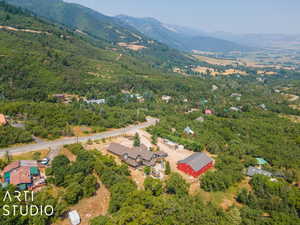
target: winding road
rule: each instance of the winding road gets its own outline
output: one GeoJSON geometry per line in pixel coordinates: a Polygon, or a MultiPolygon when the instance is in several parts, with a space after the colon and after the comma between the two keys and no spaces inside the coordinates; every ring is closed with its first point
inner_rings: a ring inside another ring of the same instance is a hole
{"type": "Polygon", "coordinates": [[[147,118],[147,122],[142,123],[137,125],[133,125],[123,128],[111,131],[108,131],[100,133],[95,134],[90,136],[78,137],[72,137],[51,141],[39,143],[25,145],[19,146],[0,149],[0,156],[2,156],[6,154],[7,151],[10,154],[16,154],[34,151],[51,148],[52,149],[56,149],[60,147],[60,146],[77,143],[81,142],[85,142],[89,140],[98,140],[123,135],[129,132],[133,132],[156,124],[159,120],[157,119],[151,118],[147,118]]]}

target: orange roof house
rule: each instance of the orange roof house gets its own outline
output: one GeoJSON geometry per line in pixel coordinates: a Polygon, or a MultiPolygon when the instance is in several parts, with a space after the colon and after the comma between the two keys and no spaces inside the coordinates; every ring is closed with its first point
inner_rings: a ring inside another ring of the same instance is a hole
{"type": "Polygon", "coordinates": [[[16,185],[25,184],[31,184],[32,182],[30,172],[30,168],[28,167],[21,167],[17,169],[12,171],[10,175],[10,184],[16,185]]]}
{"type": "Polygon", "coordinates": [[[16,161],[14,162],[13,162],[8,165],[3,169],[2,174],[5,174],[7,172],[11,172],[11,171],[20,167],[20,161],[16,161]]]}
{"type": "Polygon", "coordinates": [[[6,125],[7,123],[5,116],[2,114],[0,114],[0,127],[2,125],[6,125]]]}
{"type": "Polygon", "coordinates": [[[39,168],[38,162],[35,160],[18,160],[7,165],[3,170],[1,174],[4,179],[3,179],[6,183],[18,186],[20,189],[24,190],[32,186],[33,182],[33,178],[39,176],[39,171],[38,166],[39,168]]]}

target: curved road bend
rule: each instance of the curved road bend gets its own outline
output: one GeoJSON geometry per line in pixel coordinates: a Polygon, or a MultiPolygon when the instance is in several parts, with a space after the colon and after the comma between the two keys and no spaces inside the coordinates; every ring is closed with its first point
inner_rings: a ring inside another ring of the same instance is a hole
{"type": "Polygon", "coordinates": [[[0,156],[4,155],[7,151],[11,154],[19,153],[23,153],[27,152],[34,151],[51,148],[57,148],[64,145],[73,144],[79,142],[85,142],[89,140],[93,140],[91,141],[98,140],[113,137],[126,134],[126,133],[136,131],[140,129],[146,128],[150,126],[154,125],[160,120],[152,118],[148,118],[146,122],[137,125],[133,125],[123,128],[111,131],[104,132],[96,134],[90,136],[80,137],[75,137],[65,138],[57,140],[40,143],[24,145],[15,147],[12,147],[0,149],[0,156]]]}

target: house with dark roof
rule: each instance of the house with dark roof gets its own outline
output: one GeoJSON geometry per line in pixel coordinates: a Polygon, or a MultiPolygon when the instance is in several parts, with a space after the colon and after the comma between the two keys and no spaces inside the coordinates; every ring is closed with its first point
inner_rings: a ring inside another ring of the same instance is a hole
{"type": "Polygon", "coordinates": [[[112,143],[108,146],[107,150],[111,153],[118,156],[120,159],[129,165],[136,168],[143,165],[148,166],[155,166],[157,160],[160,159],[167,157],[168,155],[162,151],[156,152],[149,151],[147,147],[146,146],[142,144],[141,146],[137,147],[129,148],[120,144],[116,143],[112,143]]]}
{"type": "Polygon", "coordinates": [[[255,167],[250,166],[249,168],[248,166],[247,175],[251,177],[255,175],[262,175],[270,177],[272,176],[272,173],[265,170],[260,169],[255,167]]]}
{"type": "Polygon", "coordinates": [[[177,168],[185,173],[194,177],[198,177],[199,176],[205,172],[213,166],[213,159],[209,157],[209,156],[202,152],[203,153],[195,153],[183,160],[178,161],[177,164],[177,168]]]}

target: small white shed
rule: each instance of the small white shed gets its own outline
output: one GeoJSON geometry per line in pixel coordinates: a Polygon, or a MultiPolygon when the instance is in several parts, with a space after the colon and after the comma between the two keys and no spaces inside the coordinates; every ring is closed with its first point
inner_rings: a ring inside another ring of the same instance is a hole
{"type": "Polygon", "coordinates": [[[68,214],[68,217],[72,225],[79,225],[81,221],[80,220],[80,216],[76,210],[72,210],[74,211],[70,211],[68,214]]]}

